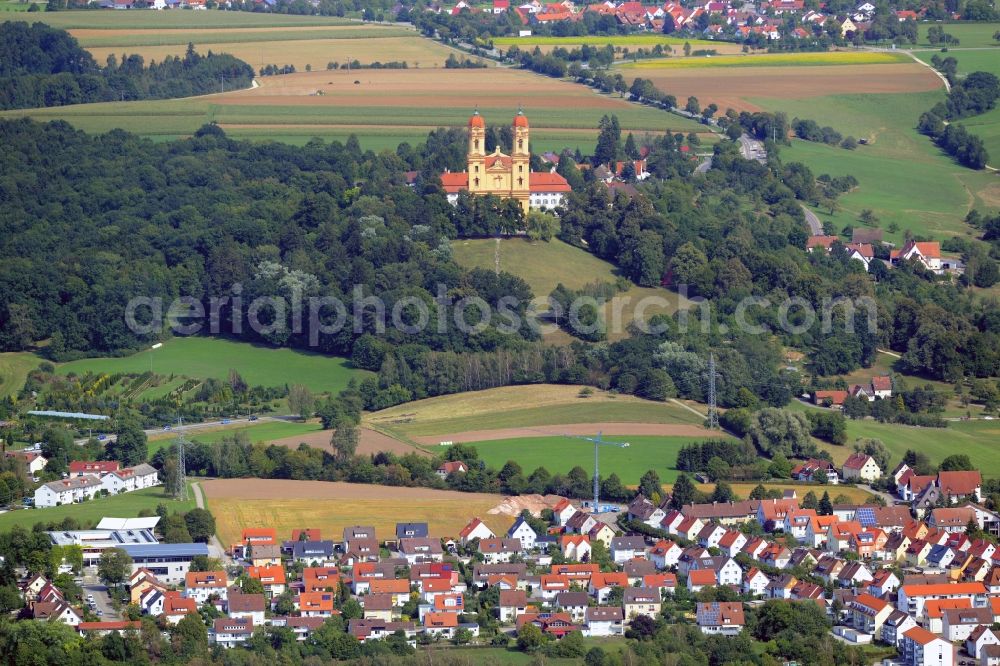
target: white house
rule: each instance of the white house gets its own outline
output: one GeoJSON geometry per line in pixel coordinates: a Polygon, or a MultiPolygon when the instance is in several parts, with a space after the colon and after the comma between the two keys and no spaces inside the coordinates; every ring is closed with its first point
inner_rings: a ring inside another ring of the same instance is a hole
{"type": "Polygon", "coordinates": [[[735,636],[742,632],[745,625],[745,618],[742,602],[713,602],[709,603],[698,603],[696,613],[697,623],[703,634],[716,635],[735,636]]]}
{"type": "Polygon", "coordinates": [[[902,649],[903,663],[907,666],[954,666],[954,653],[952,645],[946,640],[918,626],[904,632],[902,640],[902,649]]]}
{"type": "Polygon", "coordinates": [[[228,581],[226,571],[214,571],[188,572],[185,577],[184,597],[194,599],[199,606],[208,601],[211,596],[215,595],[224,601],[228,598],[228,581]]]}
{"type": "Polygon", "coordinates": [[[583,631],[585,636],[621,636],[624,631],[624,612],[622,608],[616,607],[597,607],[588,607],[585,616],[585,627],[583,631]]]}
{"type": "Polygon", "coordinates": [[[520,539],[523,550],[534,550],[538,535],[523,517],[519,517],[507,532],[507,538],[520,539]]]}
{"type": "Polygon", "coordinates": [[[843,476],[845,480],[858,480],[870,482],[875,481],[881,477],[882,473],[878,465],[872,457],[861,453],[854,453],[843,463],[843,476]]]}
{"type": "Polygon", "coordinates": [[[91,499],[102,489],[102,482],[98,477],[91,475],[67,478],[41,485],[35,492],[34,503],[36,507],[49,507],[70,504],[91,499]]]}
{"type": "Polygon", "coordinates": [[[247,643],[253,633],[254,623],[248,618],[225,618],[215,619],[212,630],[209,635],[210,641],[224,648],[230,648],[247,643]]]}
{"type": "Polygon", "coordinates": [[[460,531],[460,541],[463,546],[477,538],[481,540],[495,538],[495,533],[477,517],[475,517],[460,531]]]}
{"type": "Polygon", "coordinates": [[[143,463],[136,466],[112,471],[104,475],[101,480],[102,486],[111,495],[138,490],[155,486],[159,484],[158,474],[157,470],[148,464],[143,463]]]}

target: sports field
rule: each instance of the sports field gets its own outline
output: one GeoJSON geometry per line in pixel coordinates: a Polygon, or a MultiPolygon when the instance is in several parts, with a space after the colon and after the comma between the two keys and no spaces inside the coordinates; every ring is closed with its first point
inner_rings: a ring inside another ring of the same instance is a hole
{"type": "MultiPolygon", "coordinates": [[[[539,303],[543,304],[554,288],[560,283],[571,289],[578,289],[595,282],[614,283],[618,275],[613,265],[587,252],[556,239],[546,242],[533,242],[520,238],[500,240],[500,269],[522,277],[530,286],[539,303]]],[[[604,306],[604,319],[610,341],[627,337],[627,326],[636,320],[636,310],[641,306],[640,319],[647,319],[655,314],[672,313],[678,309],[678,304],[688,302],[675,292],[663,289],[633,286],[626,291],[619,293],[604,306]]],[[[492,269],[495,265],[497,241],[492,239],[454,241],[452,246],[454,259],[462,266],[492,269]]],[[[546,326],[545,339],[551,342],[569,342],[572,338],[554,326],[546,326]]]]}
{"type": "MultiPolygon", "coordinates": [[[[509,460],[517,461],[527,474],[538,467],[545,467],[552,474],[565,474],[575,466],[580,466],[592,477],[594,469],[593,443],[582,439],[565,437],[541,436],[479,442],[472,444],[490,467],[499,469],[509,460]]],[[[677,454],[681,447],[697,439],[692,437],[618,435],[604,437],[605,440],[630,443],[629,447],[605,446],[600,447],[600,472],[605,477],[615,472],[627,485],[637,484],[644,473],[650,469],[655,470],[664,482],[673,482],[679,473],[675,467],[677,454]]]]}
{"type": "Polygon", "coordinates": [[[1000,203],[1000,184],[994,174],[962,168],[914,129],[920,114],[944,98],[943,89],[935,92],[900,94],[840,94],[800,100],[756,97],[750,100],[754,105],[770,110],[787,112],[788,116],[813,119],[821,125],[829,125],[843,134],[867,139],[870,143],[853,151],[792,139],[792,145],[781,149],[782,161],[803,161],[815,174],[854,175],[860,186],[837,199],[840,207],[831,217],[828,210],[815,209],[821,220],[831,220],[838,230],[848,225],[857,226],[859,213],[865,208],[873,211],[888,240],[899,242],[908,228],[915,234],[941,238],[948,235],[966,233],[965,216],[971,207],[997,207],[1000,203]],[[896,232],[888,231],[894,223],[896,232]]]}
{"type": "Polygon", "coordinates": [[[506,387],[424,399],[369,414],[364,417],[364,425],[395,435],[400,439],[421,437],[430,438],[441,435],[507,428],[524,428],[570,424],[621,423],[702,425],[704,418],[673,402],[654,402],[631,396],[598,391],[586,398],[579,396],[580,386],[538,384],[506,387]]]}
{"type": "Polygon", "coordinates": [[[346,359],[281,348],[273,348],[217,338],[190,337],[170,339],[160,348],[125,357],[85,359],[58,365],[59,373],[142,373],[151,370],[158,375],[181,375],[195,379],[212,377],[225,380],[231,368],[237,370],[249,385],[270,386],[282,386],[289,383],[301,383],[315,392],[340,392],[352,376],[362,376],[364,372],[349,368],[346,359]]]}
{"type": "Polygon", "coordinates": [[[0,532],[6,531],[17,524],[29,529],[38,522],[60,521],[70,516],[79,521],[82,527],[95,525],[104,517],[135,517],[143,510],[154,512],[159,504],[166,504],[170,513],[187,511],[195,507],[193,498],[183,502],[175,500],[166,494],[162,486],[160,486],[109,497],[95,499],[84,503],[54,507],[16,510],[0,514],[0,532]]]}
{"type": "Polygon", "coordinates": [[[338,540],[344,527],[361,524],[374,526],[378,539],[393,538],[396,522],[428,522],[431,537],[456,536],[472,517],[478,516],[495,531],[506,530],[513,521],[513,517],[487,513],[503,500],[502,496],[427,489],[326,482],[258,479],[225,479],[199,482],[204,491],[208,507],[216,518],[218,537],[226,546],[239,540],[242,529],[249,527],[275,527],[280,539],[299,528],[319,528],[324,538],[338,540]]]}

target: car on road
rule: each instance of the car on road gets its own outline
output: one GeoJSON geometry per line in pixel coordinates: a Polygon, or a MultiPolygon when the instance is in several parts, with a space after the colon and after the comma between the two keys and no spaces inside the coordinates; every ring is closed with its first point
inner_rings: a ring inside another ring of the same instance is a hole
{"type": "Polygon", "coordinates": [[[163,430],[166,431],[170,431],[172,428],[172,426],[168,424],[168,425],[163,426],[163,430]]]}
{"type": "Polygon", "coordinates": [[[253,415],[248,418],[249,421],[256,421],[258,420],[258,416],[257,415],[253,415]]]}
{"type": "Polygon", "coordinates": [[[224,419],[220,422],[224,425],[227,425],[231,423],[230,419],[224,419]]]}
{"type": "Polygon", "coordinates": [[[97,438],[99,441],[103,441],[107,439],[107,435],[105,434],[98,434],[97,438]]]}

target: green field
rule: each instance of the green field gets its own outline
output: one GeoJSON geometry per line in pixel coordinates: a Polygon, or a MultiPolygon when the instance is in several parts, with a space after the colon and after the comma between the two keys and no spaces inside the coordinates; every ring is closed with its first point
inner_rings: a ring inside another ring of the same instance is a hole
{"type": "Polygon", "coordinates": [[[919,34],[918,46],[931,46],[926,38],[928,28],[936,25],[943,28],[944,32],[960,39],[960,48],[998,46],[998,42],[992,38],[994,33],[1000,30],[1000,23],[977,23],[968,22],[964,23],[922,23],[918,24],[919,34]]]}
{"type": "Polygon", "coordinates": [[[190,510],[196,506],[191,491],[186,502],[177,501],[166,495],[162,486],[109,497],[101,498],[82,503],[64,506],[18,510],[0,514],[0,532],[7,531],[17,524],[29,529],[38,522],[60,521],[69,516],[75,518],[83,525],[94,525],[104,517],[135,517],[143,510],[154,511],[159,504],[166,504],[170,512],[190,510]]]}
{"type": "Polygon", "coordinates": [[[925,63],[930,64],[932,58],[936,55],[943,59],[949,57],[955,58],[958,62],[958,72],[960,76],[976,71],[987,71],[1000,75],[1000,45],[995,49],[967,49],[962,48],[950,49],[947,53],[939,50],[929,50],[915,51],[914,55],[925,63]]]}
{"type": "MultiPolygon", "coordinates": [[[[245,433],[250,443],[267,443],[274,440],[308,433],[321,430],[321,425],[315,422],[309,423],[286,421],[265,421],[254,424],[248,424],[244,421],[238,421],[228,426],[193,431],[186,434],[188,440],[208,444],[214,444],[226,437],[232,437],[239,433],[245,433]]],[[[148,451],[150,458],[161,449],[171,447],[176,441],[176,436],[166,432],[160,435],[154,435],[149,442],[148,451]]]]}
{"type": "Polygon", "coordinates": [[[28,352],[9,352],[0,354],[0,398],[15,394],[23,388],[25,380],[29,372],[38,366],[41,360],[38,356],[28,352]]]}
{"type": "Polygon", "coordinates": [[[837,51],[833,52],[809,52],[774,54],[743,55],[684,58],[651,59],[619,64],[622,69],[678,69],[711,67],[784,66],[813,66],[887,64],[909,62],[910,58],[904,54],[881,52],[837,51]]]}
{"type": "MultiPolygon", "coordinates": [[[[536,298],[546,298],[559,283],[574,291],[594,282],[615,283],[617,272],[613,265],[583,250],[556,239],[546,242],[533,242],[520,238],[500,241],[500,269],[516,275],[528,282],[536,298]]],[[[674,292],[664,289],[644,288],[633,285],[626,291],[615,296],[620,300],[621,326],[614,326],[613,305],[605,305],[604,314],[609,339],[619,339],[626,336],[626,328],[635,318],[636,306],[645,298],[665,299],[667,305],[650,306],[645,312],[646,318],[657,313],[676,311],[680,297],[674,292]]],[[[477,240],[460,240],[453,243],[454,259],[462,266],[492,269],[495,265],[496,241],[492,239],[477,240]]],[[[553,340],[564,334],[557,331],[546,337],[553,340]]]]}
{"type": "Polygon", "coordinates": [[[349,368],[346,359],[280,348],[273,348],[215,338],[188,337],[168,340],[161,348],[119,358],[92,358],[61,364],[58,369],[60,373],[142,373],[150,370],[161,375],[181,375],[191,378],[227,378],[230,369],[236,369],[250,385],[275,386],[298,383],[306,386],[315,392],[337,392],[343,389],[352,376],[362,376],[362,372],[349,368]]]}
{"type": "MultiPolygon", "coordinates": [[[[594,471],[593,444],[582,439],[566,437],[540,436],[470,443],[490,466],[499,470],[509,459],[518,462],[527,474],[539,467],[546,467],[551,474],[566,473],[573,467],[579,465],[592,476],[594,471]]],[[[661,436],[623,436],[605,437],[608,441],[627,442],[631,445],[626,448],[603,446],[600,450],[600,472],[605,477],[615,472],[625,484],[633,485],[638,483],[642,475],[653,468],[664,482],[673,482],[680,473],[675,469],[677,453],[682,446],[698,439],[693,437],[661,436]]]]}
{"type": "MultiPolygon", "coordinates": [[[[269,13],[259,13],[236,11],[103,11],[82,10],[78,11],[38,12],[31,17],[31,21],[40,21],[57,28],[68,29],[80,28],[93,29],[184,29],[269,27],[348,25],[355,23],[343,18],[269,13]]],[[[16,17],[5,20],[24,20],[24,17],[16,17]]]]}
{"type": "Polygon", "coordinates": [[[867,208],[876,214],[888,240],[901,241],[907,228],[916,234],[939,237],[971,233],[962,219],[971,207],[996,206],[1000,200],[1000,187],[994,174],[962,168],[914,129],[920,114],[944,98],[943,92],[873,95],[840,95],[800,100],[756,98],[750,101],[767,109],[785,111],[790,118],[810,118],[823,125],[829,125],[843,134],[868,139],[870,144],[853,151],[793,139],[791,147],[781,147],[781,157],[784,162],[800,161],[810,167],[815,174],[852,175],[860,182],[857,189],[838,198],[841,209],[832,216],[825,210],[815,210],[822,220],[832,220],[838,231],[846,225],[857,225],[860,211],[867,208]],[[895,234],[886,230],[893,222],[899,227],[895,234]]]}
{"type": "MultiPolygon", "coordinates": [[[[934,464],[938,464],[947,456],[958,453],[967,454],[975,466],[981,470],[984,477],[993,478],[1000,477],[1000,421],[975,420],[965,421],[949,421],[947,428],[929,428],[882,423],[870,419],[862,420],[847,420],[848,443],[845,447],[819,442],[820,447],[830,452],[835,462],[839,464],[851,453],[850,444],[859,438],[876,438],[881,440],[891,452],[893,466],[901,460],[907,450],[912,449],[926,453],[934,464]]],[[[794,400],[788,408],[797,411],[820,409],[794,400]]]]}

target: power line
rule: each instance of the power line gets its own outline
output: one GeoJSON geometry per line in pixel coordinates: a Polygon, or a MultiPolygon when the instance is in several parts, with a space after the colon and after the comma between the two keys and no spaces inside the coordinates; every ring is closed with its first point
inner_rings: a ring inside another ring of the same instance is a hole
{"type": "Polygon", "coordinates": [[[719,429],[719,424],[717,406],[716,383],[716,373],[714,353],[710,353],[708,368],[708,429],[719,429]]]}
{"type": "MultiPolygon", "coordinates": [[[[174,495],[177,500],[187,500],[186,466],[185,451],[185,439],[183,431],[179,431],[177,443],[177,447],[178,451],[177,460],[176,487],[174,489],[174,495]]],[[[178,421],[179,428],[183,425],[183,418],[179,416],[178,421]]]]}

